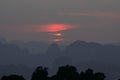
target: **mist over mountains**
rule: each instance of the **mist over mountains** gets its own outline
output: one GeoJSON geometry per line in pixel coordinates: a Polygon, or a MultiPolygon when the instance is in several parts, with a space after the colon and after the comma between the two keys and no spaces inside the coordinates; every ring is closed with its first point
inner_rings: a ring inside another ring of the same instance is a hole
{"type": "Polygon", "coordinates": [[[62,47],[55,43],[49,44],[42,42],[27,42],[25,43],[21,41],[13,41],[8,43],[5,39],[0,38],[0,76],[4,74],[8,74],[13,71],[13,73],[24,73],[27,78],[28,76],[32,71],[33,67],[35,67],[39,65],[45,66],[50,68],[49,72],[52,74],[57,70],[55,69],[59,67],[58,66],[66,65],[67,64],[71,64],[77,66],[79,70],[83,70],[87,68],[92,68],[96,70],[97,71],[102,71],[108,75],[108,78],[109,80],[118,79],[120,75],[120,62],[119,64],[120,58],[120,45],[104,44],[89,42],[78,40],[68,45],[65,45],[65,47],[61,49],[61,48],[62,47]],[[27,70],[29,71],[23,72],[20,71],[23,69],[23,71],[27,70]],[[27,67],[20,66],[22,65],[26,66],[27,67]],[[8,65],[12,65],[12,67],[10,66],[8,65]],[[19,66],[17,66],[18,64],[19,66]]]}

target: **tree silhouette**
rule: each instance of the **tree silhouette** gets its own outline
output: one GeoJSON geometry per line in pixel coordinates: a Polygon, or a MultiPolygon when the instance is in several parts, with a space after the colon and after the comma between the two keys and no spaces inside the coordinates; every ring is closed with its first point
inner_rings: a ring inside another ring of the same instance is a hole
{"type": "Polygon", "coordinates": [[[95,73],[95,80],[104,80],[106,76],[105,77],[104,73],[98,72],[99,73],[95,73]]]}
{"type": "MultiPolygon", "coordinates": [[[[88,69],[84,72],[79,73],[77,72],[77,68],[73,66],[69,65],[65,65],[67,66],[63,66],[59,67],[57,73],[51,77],[48,77],[48,73],[47,68],[45,68],[41,66],[37,67],[33,73],[32,76],[31,80],[103,80],[107,77],[103,74],[105,73],[99,72],[94,73],[92,69],[88,69]]],[[[3,80],[25,80],[22,76],[16,75],[11,75],[9,76],[4,76],[0,79],[3,80]]],[[[120,80],[119,78],[118,80],[120,80]]]]}
{"type": "Polygon", "coordinates": [[[84,72],[81,72],[79,76],[79,79],[82,80],[104,80],[106,76],[104,75],[105,74],[100,72],[94,73],[92,69],[88,69],[84,72]]]}
{"type": "Polygon", "coordinates": [[[92,69],[87,69],[85,72],[80,74],[80,78],[83,80],[94,80],[94,74],[92,69]]]}
{"type": "Polygon", "coordinates": [[[22,77],[24,76],[15,75],[12,75],[8,76],[4,76],[0,79],[3,80],[26,80],[22,77]]]}
{"type": "Polygon", "coordinates": [[[35,71],[34,71],[32,75],[32,79],[30,80],[47,80],[48,78],[48,73],[47,68],[43,68],[42,66],[38,67],[37,67],[35,71]]]}
{"type": "Polygon", "coordinates": [[[66,65],[66,66],[59,67],[58,71],[56,75],[55,77],[54,75],[54,80],[56,76],[56,80],[78,80],[79,74],[77,71],[77,69],[73,66],[66,65]]]}
{"type": "Polygon", "coordinates": [[[82,72],[79,74],[79,80],[84,80],[84,76],[85,74],[86,73],[82,72]]]}

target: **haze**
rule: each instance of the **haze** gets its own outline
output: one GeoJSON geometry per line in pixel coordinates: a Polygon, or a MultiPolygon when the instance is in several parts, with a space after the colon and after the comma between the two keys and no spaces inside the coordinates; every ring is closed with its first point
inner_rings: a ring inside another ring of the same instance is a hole
{"type": "MultiPolygon", "coordinates": [[[[12,40],[35,41],[45,41],[47,42],[53,39],[54,36],[50,35],[49,31],[42,31],[41,27],[45,27],[42,25],[53,25],[55,24],[72,26],[73,27],[68,29],[57,31],[65,37],[60,38],[59,40],[66,41],[82,40],[98,42],[103,43],[113,43],[120,42],[120,35],[119,37],[120,31],[120,8],[120,0],[0,0],[0,37],[4,37],[8,40],[12,40]],[[36,26],[39,26],[39,28],[36,32],[36,26]]],[[[54,39],[58,41],[58,40],[58,38],[54,39]]]]}

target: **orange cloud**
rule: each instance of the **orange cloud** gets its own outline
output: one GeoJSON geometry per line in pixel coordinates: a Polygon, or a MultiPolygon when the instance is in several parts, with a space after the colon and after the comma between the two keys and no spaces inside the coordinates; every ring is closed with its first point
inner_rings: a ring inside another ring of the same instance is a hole
{"type": "Polygon", "coordinates": [[[72,16],[89,16],[98,17],[109,18],[120,19],[120,13],[118,12],[119,13],[115,12],[117,13],[113,12],[101,12],[97,11],[99,12],[65,12],[57,13],[57,15],[61,15],[61,16],[65,15],[72,16]]]}
{"type": "MultiPolygon", "coordinates": [[[[74,28],[74,26],[66,24],[47,24],[43,25],[33,26],[35,31],[40,32],[58,32],[68,30],[74,28]]],[[[56,35],[61,35],[59,34],[58,34],[56,35]]]]}
{"type": "MultiPolygon", "coordinates": [[[[48,32],[52,33],[64,31],[69,30],[75,28],[75,26],[68,24],[63,24],[57,23],[59,24],[56,23],[54,24],[46,24],[34,25],[30,26],[32,25],[28,26],[30,25],[22,26],[13,26],[5,28],[6,27],[2,27],[1,30],[15,32],[19,33],[24,32],[48,32]]],[[[54,34],[54,36],[61,36],[63,35],[59,33],[55,33],[57,34],[54,34]]]]}
{"type": "Polygon", "coordinates": [[[64,40],[65,39],[59,38],[61,39],[54,39],[53,42],[60,42],[64,40]]]}

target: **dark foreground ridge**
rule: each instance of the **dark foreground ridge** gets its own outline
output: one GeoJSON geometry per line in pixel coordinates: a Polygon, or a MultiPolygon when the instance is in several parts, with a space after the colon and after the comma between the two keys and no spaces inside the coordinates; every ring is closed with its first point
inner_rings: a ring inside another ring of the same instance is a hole
{"type": "MultiPolygon", "coordinates": [[[[83,72],[83,71],[79,73],[77,70],[78,69],[74,66],[68,65],[64,66],[62,66],[58,68],[58,70],[56,74],[52,76],[49,76],[48,72],[48,68],[43,67],[41,66],[37,67],[33,73],[32,72],[31,80],[104,80],[106,77],[104,73],[100,72],[95,72],[91,69],[87,69],[87,70],[83,72]]],[[[19,75],[15,75],[17,74],[14,75],[4,76],[0,79],[3,80],[26,80],[23,76],[19,75]]]]}

